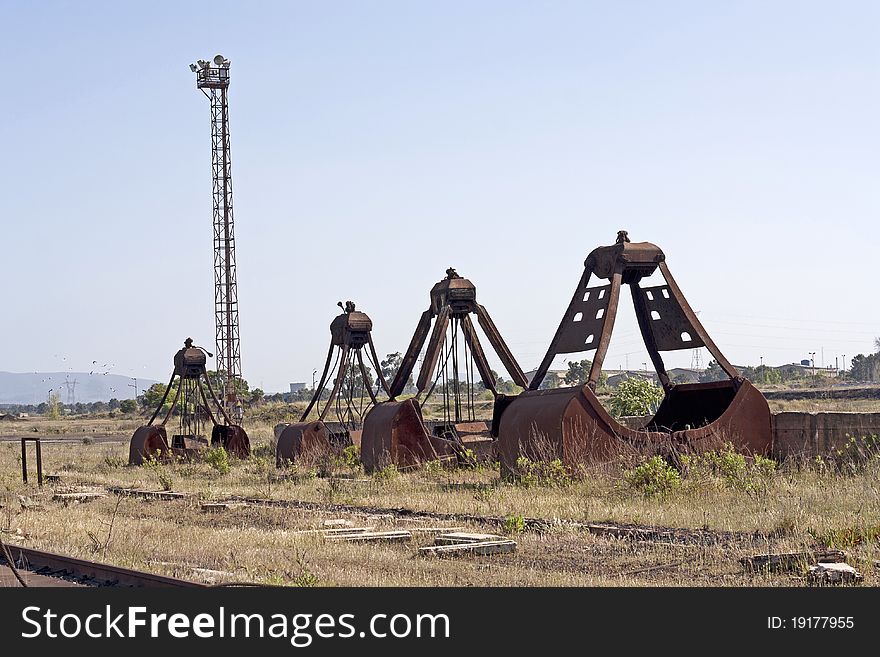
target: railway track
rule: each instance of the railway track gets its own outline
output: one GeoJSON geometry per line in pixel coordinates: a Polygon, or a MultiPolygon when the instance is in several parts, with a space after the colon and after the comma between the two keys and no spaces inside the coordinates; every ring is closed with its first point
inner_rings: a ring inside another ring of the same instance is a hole
{"type": "MultiPolygon", "coordinates": [[[[684,528],[612,522],[582,522],[549,518],[524,517],[522,526],[526,531],[543,532],[555,528],[572,529],[609,537],[649,543],[675,543],[687,545],[765,545],[768,537],[757,533],[684,528]]],[[[479,515],[468,513],[449,513],[438,511],[421,511],[404,507],[389,507],[273,499],[253,497],[231,496],[216,500],[215,504],[228,504],[295,509],[304,511],[350,513],[361,515],[383,515],[414,520],[432,520],[450,522],[464,522],[502,528],[507,519],[503,516],[479,515]]],[[[130,495],[163,501],[168,501],[193,497],[193,494],[168,491],[149,491],[110,486],[106,490],[117,495],[130,495]]]]}
{"type": "MultiPolygon", "coordinates": [[[[13,545],[5,544],[20,575],[28,586],[77,586],[100,587],[206,587],[203,584],[81,559],[40,550],[13,545]]],[[[7,586],[20,586],[9,568],[6,556],[0,550],[0,569],[4,571],[0,577],[0,583],[7,586]]]]}
{"type": "MultiPolygon", "coordinates": [[[[605,536],[636,541],[701,545],[766,543],[766,536],[752,533],[703,529],[677,528],[625,523],[595,523],[533,517],[525,517],[522,522],[526,531],[544,532],[556,527],[578,530],[605,536]]],[[[395,518],[440,521],[457,523],[466,522],[498,528],[505,524],[507,518],[500,516],[415,510],[403,507],[386,507],[316,502],[297,500],[272,499],[232,496],[216,500],[215,504],[229,504],[297,509],[307,511],[349,513],[363,515],[389,515],[395,518]]],[[[107,491],[119,495],[131,495],[165,501],[189,498],[190,494],[167,491],[146,491],[110,486],[107,491]]]]}
{"type": "MultiPolygon", "coordinates": [[[[705,545],[741,543],[766,543],[766,537],[746,532],[719,531],[703,529],[676,528],[624,523],[594,523],[532,517],[524,517],[523,522],[525,530],[538,532],[547,531],[554,527],[573,529],[594,534],[637,541],[705,545]]],[[[242,503],[254,506],[264,506],[374,515],[390,515],[396,518],[421,519],[452,522],[466,522],[502,528],[507,519],[501,516],[422,511],[399,507],[380,507],[284,500],[238,497],[231,497],[219,502],[242,503]]]]}
{"type": "MultiPolygon", "coordinates": [[[[767,536],[758,533],[687,528],[668,527],[616,522],[582,522],[555,518],[523,517],[523,527],[526,531],[543,532],[557,528],[588,532],[593,534],[640,542],[671,543],[694,545],[733,545],[766,544],[767,536]]],[[[300,500],[270,499],[239,496],[230,496],[214,502],[219,505],[228,504],[296,509],[306,511],[348,513],[362,515],[385,515],[401,519],[442,521],[458,523],[465,522],[497,528],[504,526],[507,519],[501,516],[416,510],[403,507],[388,507],[315,502],[300,500]]],[[[105,490],[116,495],[135,496],[158,501],[175,501],[192,498],[194,494],[168,491],[154,491],[126,488],[119,486],[106,486],[105,490]]],[[[140,573],[147,578],[151,578],[155,583],[118,584],[122,586],[199,586],[199,584],[144,573],[140,573]]],[[[138,571],[129,571],[90,562],[81,563],[113,570],[103,578],[112,582],[112,574],[118,571],[129,573],[137,581],[138,571]]],[[[69,559],[58,555],[51,555],[57,558],[69,559]]]]}

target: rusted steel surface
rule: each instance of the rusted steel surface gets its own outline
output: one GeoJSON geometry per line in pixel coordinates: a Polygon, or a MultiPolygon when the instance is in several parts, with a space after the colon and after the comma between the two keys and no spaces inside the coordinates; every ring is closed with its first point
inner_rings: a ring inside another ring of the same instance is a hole
{"type": "Polygon", "coordinates": [[[356,310],[354,302],[348,301],[344,306],[341,301],[337,304],[345,311],[335,318],[331,323],[330,329],[331,333],[331,344],[338,346],[348,345],[356,348],[367,344],[372,327],[372,320],[364,313],[356,310]]]}
{"type": "Polygon", "coordinates": [[[294,423],[285,427],[277,440],[276,455],[276,466],[281,467],[291,464],[312,465],[332,454],[334,450],[330,442],[328,427],[321,421],[305,422],[294,423]]]}
{"type": "Polygon", "coordinates": [[[247,458],[250,454],[250,445],[248,436],[245,430],[240,425],[224,425],[216,424],[212,430],[212,434],[211,445],[222,445],[227,452],[231,455],[241,459],[247,458]]]}
{"type": "MultiPolygon", "coordinates": [[[[434,285],[430,292],[430,306],[421,316],[415,332],[390,389],[392,399],[400,395],[415,366],[429,333],[431,334],[417,379],[416,387],[420,395],[428,388],[434,378],[441,358],[446,359],[449,355],[444,356],[444,346],[447,336],[447,327],[452,326],[454,336],[460,323],[462,333],[471,351],[471,356],[481,376],[485,388],[497,394],[490,368],[468,315],[475,314],[490,343],[513,381],[520,385],[526,385],[526,379],[484,306],[476,302],[476,286],[469,280],[460,276],[452,267],[446,270],[446,277],[434,285]],[[431,322],[435,322],[431,332],[431,322]]],[[[456,422],[464,418],[455,417],[456,422]]]]}
{"type": "Polygon", "coordinates": [[[480,304],[475,304],[478,321],[486,336],[514,383],[524,388],[528,387],[528,382],[521,368],[513,356],[485,307],[480,304]]]}
{"type": "Polygon", "coordinates": [[[433,315],[430,308],[422,313],[413,336],[390,388],[390,396],[393,400],[402,393],[417,361],[422,346],[430,331],[433,315]]]}
{"type": "Polygon", "coordinates": [[[633,243],[622,230],[615,245],[596,248],[586,258],[584,272],[547,352],[526,392],[514,399],[497,399],[492,430],[499,435],[498,449],[504,475],[513,473],[519,456],[540,460],[560,459],[571,469],[582,463],[605,460],[627,450],[639,450],[675,458],[676,454],[715,449],[727,441],[744,452],[769,455],[773,444],[770,413],[766,400],[726,359],[708,335],[672,277],[660,248],[649,242],[633,243]],[[623,284],[631,286],[634,307],[644,342],[666,394],[654,417],[641,429],[632,429],[614,420],[593,393],[613,329],[620,289],[623,284]],[[673,385],[669,379],[660,352],[700,347],[705,346],[730,378],[721,382],[673,385]],[[542,391],[538,389],[553,359],[560,354],[588,351],[596,349],[587,385],[582,388],[566,388],[542,391]],[[659,269],[666,284],[642,288],[639,282],[659,269]],[[592,275],[611,281],[610,285],[588,286],[592,275]]]}
{"type": "Polygon", "coordinates": [[[171,454],[170,447],[168,443],[166,430],[164,426],[140,426],[135,432],[130,442],[129,465],[142,465],[145,460],[152,459],[160,460],[169,458],[171,454]]]}
{"type": "Polygon", "coordinates": [[[413,398],[402,401],[388,402],[378,405],[372,409],[365,419],[361,441],[361,460],[367,472],[372,472],[391,464],[401,468],[417,466],[427,461],[457,456],[455,446],[448,440],[431,435],[423,420],[420,408],[413,398]]]}
{"type": "Polygon", "coordinates": [[[36,466],[38,485],[43,486],[42,449],[42,441],[40,437],[21,437],[21,451],[22,477],[23,483],[28,483],[27,448],[26,446],[27,442],[32,442],[35,444],[36,466]]]}
{"type": "Polygon", "coordinates": [[[206,370],[207,357],[212,357],[211,353],[195,345],[190,337],[184,341],[184,347],[176,352],[173,358],[173,371],[162,399],[146,425],[138,428],[130,442],[129,465],[140,465],[148,458],[169,458],[172,454],[187,458],[195,457],[209,443],[202,434],[206,415],[212,426],[211,444],[222,445],[233,457],[246,458],[250,453],[250,444],[245,428],[232,422],[214,391],[206,370]],[[178,411],[178,430],[172,437],[172,443],[168,445],[166,425],[176,407],[178,411]],[[159,425],[153,424],[161,413],[173,388],[176,392],[159,425]],[[216,412],[212,413],[212,401],[216,412]],[[224,424],[219,424],[222,417],[224,424]]]}
{"type": "MultiPolygon", "coordinates": [[[[496,382],[470,315],[475,314],[490,344],[515,383],[525,387],[527,380],[485,308],[478,303],[475,284],[449,267],[445,277],[431,288],[429,308],[423,312],[390,388],[390,400],[377,406],[366,417],[362,439],[361,459],[366,468],[371,471],[386,461],[404,468],[430,459],[455,457],[460,462],[472,462],[462,439],[463,434],[455,427],[477,420],[474,372],[475,367],[484,388],[497,397],[496,382]],[[435,391],[443,397],[442,421],[422,422],[420,407],[435,391]],[[406,402],[396,401],[412,374],[423,346],[425,350],[415,384],[417,396],[406,402]]],[[[492,432],[486,427],[482,437],[491,442],[492,432]]],[[[493,450],[481,447],[481,453],[492,454],[493,450]]]]}
{"type": "Polygon", "coordinates": [[[380,389],[390,396],[389,388],[381,371],[381,365],[371,338],[372,322],[367,314],[357,310],[352,300],[337,304],[344,311],[332,320],[330,326],[331,340],[324,367],[318,384],[309,403],[300,418],[300,424],[306,424],[313,409],[317,409],[317,420],[323,423],[328,417],[329,412],[335,407],[337,419],[330,434],[331,444],[346,446],[358,441],[362,422],[369,409],[380,401],[376,395],[380,389]],[[332,379],[333,385],[328,397],[322,400],[326,385],[332,379]],[[375,384],[368,374],[368,365],[376,371],[375,384]],[[366,396],[370,399],[368,403],[362,402],[366,396]]]}
{"type": "MultiPolygon", "coordinates": [[[[56,578],[65,578],[95,586],[138,587],[204,587],[204,584],[169,577],[76,558],[36,549],[6,544],[17,567],[26,571],[32,571],[46,574],[56,578]]],[[[33,586],[44,585],[41,581],[27,582],[33,586]]],[[[0,554],[0,561],[5,559],[0,554]]]]}
{"type": "Polygon", "coordinates": [[[661,405],[653,419],[642,429],[632,429],[620,423],[607,412],[589,386],[524,392],[509,406],[500,419],[498,448],[503,476],[516,473],[516,462],[520,455],[536,461],[561,460],[566,467],[576,469],[579,464],[606,461],[627,452],[663,455],[674,461],[678,455],[716,450],[729,441],[739,451],[769,456],[772,440],[769,409],[762,395],[746,380],[739,383],[733,381],[676,385],[661,405]]]}

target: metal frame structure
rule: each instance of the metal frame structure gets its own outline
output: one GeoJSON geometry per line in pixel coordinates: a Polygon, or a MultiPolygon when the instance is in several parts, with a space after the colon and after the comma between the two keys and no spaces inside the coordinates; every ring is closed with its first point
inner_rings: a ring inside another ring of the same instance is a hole
{"type": "Polygon", "coordinates": [[[401,394],[415,366],[419,354],[428,339],[427,346],[416,383],[417,399],[428,389],[422,403],[428,400],[441,378],[446,422],[474,421],[473,397],[474,374],[470,364],[475,365],[484,386],[497,397],[496,383],[470,316],[474,313],[486,336],[514,383],[524,388],[528,386],[527,380],[485,308],[476,301],[476,289],[473,283],[457,274],[454,268],[448,268],[445,277],[431,289],[431,305],[422,315],[400,367],[390,387],[390,395],[392,400],[401,394]],[[460,374],[461,364],[460,335],[464,336],[464,350],[465,388],[462,392],[460,374]],[[462,412],[465,407],[469,417],[463,417],[462,412]]]}
{"type": "Polygon", "coordinates": [[[280,467],[293,463],[315,462],[336,449],[358,442],[365,416],[379,403],[377,396],[380,389],[389,395],[389,388],[381,371],[380,363],[371,336],[372,322],[368,315],[357,310],[353,301],[337,304],[344,310],[330,324],[331,340],[324,368],[311,400],[297,423],[286,425],[276,440],[276,464],[280,467]],[[365,360],[376,370],[377,378],[375,392],[364,362],[364,347],[368,347],[365,360]],[[326,383],[332,379],[333,386],[322,407],[321,399],[326,383]],[[337,422],[325,423],[325,419],[335,403],[337,422]],[[316,420],[306,421],[316,407],[319,413],[316,420]],[[365,394],[370,402],[364,402],[365,394]]]}
{"type": "Polygon", "coordinates": [[[503,475],[516,474],[516,462],[521,455],[536,461],[560,458],[567,467],[574,468],[586,462],[609,459],[627,450],[643,450],[675,459],[679,453],[716,449],[727,441],[743,451],[768,455],[773,445],[769,407],[762,394],[740,375],[714,343],[683,295],[666,264],[663,250],[649,242],[631,243],[625,230],[619,232],[615,245],[596,248],[587,257],[581,279],[544,358],[526,390],[495,413],[498,419],[498,447],[503,475]],[[641,334],[665,394],[655,414],[640,428],[630,428],[608,414],[596,396],[595,390],[611,338],[623,284],[629,286],[641,334]],[[659,352],[706,347],[729,379],[707,383],[673,384],[659,352]],[[541,383],[556,355],[596,350],[586,386],[540,390],[541,383]],[[666,283],[642,288],[640,281],[659,270],[666,283]],[[589,287],[593,275],[610,283],[589,287]]]}
{"type": "Polygon", "coordinates": [[[629,284],[639,327],[646,347],[664,390],[668,392],[672,385],[659,351],[693,349],[705,346],[731,380],[741,377],[714,343],[687,302],[665,263],[665,254],[652,243],[631,243],[626,231],[619,231],[615,246],[597,248],[587,258],[583,274],[572,299],[543,360],[528,386],[528,390],[537,390],[555,357],[560,354],[596,350],[589,374],[588,387],[595,389],[609,345],[616,317],[622,284],[629,284]],[[667,284],[643,289],[639,284],[643,277],[650,276],[658,268],[667,284]],[[590,278],[594,276],[610,280],[610,284],[588,288],[590,278]]]}
{"type": "MultiPolygon", "coordinates": [[[[378,387],[390,396],[389,388],[381,371],[381,367],[371,336],[372,322],[366,314],[357,310],[352,300],[344,303],[338,302],[339,307],[343,309],[343,313],[336,317],[330,325],[331,342],[322,374],[310,402],[300,418],[300,422],[305,422],[314,407],[319,406],[319,420],[323,421],[336,400],[337,420],[349,431],[358,428],[370,406],[362,405],[358,408],[354,408],[355,383],[356,375],[348,378],[348,389],[346,390],[346,375],[356,369],[360,374],[361,390],[369,396],[371,406],[379,403],[373,388],[374,382],[370,381],[364,363],[363,346],[369,347],[366,357],[367,363],[373,366],[377,374],[378,387]],[[320,409],[320,399],[327,381],[333,379],[333,387],[322,409],[320,409]],[[345,409],[341,404],[344,400],[345,409]]],[[[363,395],[359,394],[358,399],[363,401],[363,395]]]]}
{"type": "Polygon", "coordinates": [[[140,465],[147,458],[168,458],[173,452],[183,456],[189,456],[200,447],[209,443],[202,435],[208,419],[212,423],[211,444],[220,444],[235,456],[246,457],[250,452],[249,440],[243,428],[233,422],[215,393],[205,366],[208,358],[214,356],[202,347],[194,346],[191,338],[186,338],[183,348],[174,355],[174,369],[163,396],[147,424],[137,429],[131,441],[129,463],[133,465],[140,465]],[[172,436],[172,442],[169,448],[165,426],[176,407],[178,411],[178,433],[172,436]],[[160,423],[154,426],[155,421],[161,412],[174,386],[175,378],[178,378],[174,396],[160,423]],[[212,400],[217,409],[216,415],[211,409],[212,400]],[[221,426],[220,417],[225,422],[221,426]]]}
{"type": "Polygon", "coordinates": [[[391,462],[400,468],[415,467],[428,460],[455,460],[460,463],[471,463],[473,459],[465,442],[475,447],[477,442],[491,446],[496,422],[493,416],[491,431],[484,422],[476,421],[474,400],[475,366],[485,387],[494,394],[494,416],[505,403],[505,396],[498,393],[496,383],[470,315],[475,314],[483,331],[514,383],[524,388],[529,384],[485,308],[477,302],[475,285],[449,268],[444,279],[434,285],[430,293],[430,306],[422,314],[406,353],[390,387],[390,400],[376,405],[365,418],[361,446],[361,461],[369,473],[391,462]],[[441,382],[444,417],[442,421],[425,421],[420,409],[441,382]],[[395,400],[404,390],[424,346],[425,353],[416,383],[417,394],[413,399],[395,400]],[[465,376],[464,381],[459,377],[463,369],[465,376]]]}
{"type": "Polygon", "coordinates": [[[21,451],[22,473],[22,479],[23,483],[28,483],[28,476],[27,453],[26,442],[34,442],[36,453],[36,468],[38,481],[38,485],[42,488],[43,482],[42,456],[41,441],[41,437],[25,437],[21,437],[21,451]]]}
{"type": "Polygon", "coordinates": [[[239,318],[235,249],[228,97],[230,61],[217,54],[210,63],[202,59],[190,66],[197,76],[197,86],[210,101],[211,115],[213,224],[214,230],[214,276],[215,336],[217,356],[217,371],[224,386],[223,407],[239,424],[244,410],[236,393],[235,379],[242,376],[240,353],[239,318]]]}

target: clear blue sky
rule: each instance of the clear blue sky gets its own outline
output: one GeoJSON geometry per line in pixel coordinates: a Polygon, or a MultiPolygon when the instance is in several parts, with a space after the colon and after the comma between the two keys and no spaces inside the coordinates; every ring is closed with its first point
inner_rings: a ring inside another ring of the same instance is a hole
{"type": "MultiPolygon", "coordinates": [[[[450,265],[469,278],[526,371],[539,363],[582,271],[585,254],[626,228],[634,240],[660,244],[680,285],[725,355],[740,364],[793,362],[816,352],[816,365],[870,350],[880,327],[877,297],[880,196],[880,48],[877,41],[880,7],[877,2],[148,2],[4,2],[0,3],[0,140],[2,321],[0,325],[0,371],[91,370],[93,360],[112,363],[113,372],[164,380],[183,337],[212,347],[213,318],[209,108],[187,64],[220,52],[232,60],[231,126],[244,376],[268,391],[284,390],[290,381],[308,381],[324,359],[337,300],[352,299],[374,319],[374,340],[381,355],[405,348],[434,283],[450,265]]],[[[624,303],[606,367],[646,362],[629,304],[624,303]]],[[[690,365],[690,351],[669,354],[669,365],[690,365]]]]}

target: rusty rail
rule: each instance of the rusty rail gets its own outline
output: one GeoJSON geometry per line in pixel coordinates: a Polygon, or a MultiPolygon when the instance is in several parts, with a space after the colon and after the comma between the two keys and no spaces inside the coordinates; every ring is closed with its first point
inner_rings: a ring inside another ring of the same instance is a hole
{"type": "MultiPolygon", "coordinates": [[[[70,578],[97,586],[134,587],[207,587],[205,584],[165,576],[81,559],[40,550],[7,544],[5,544],[12,557],[15,565],[20,571],[30,571],[45,575],[61,578],[70,578]]],[[[7,564],[7,558],[0,553],[0,561],[7,564]]]]}

